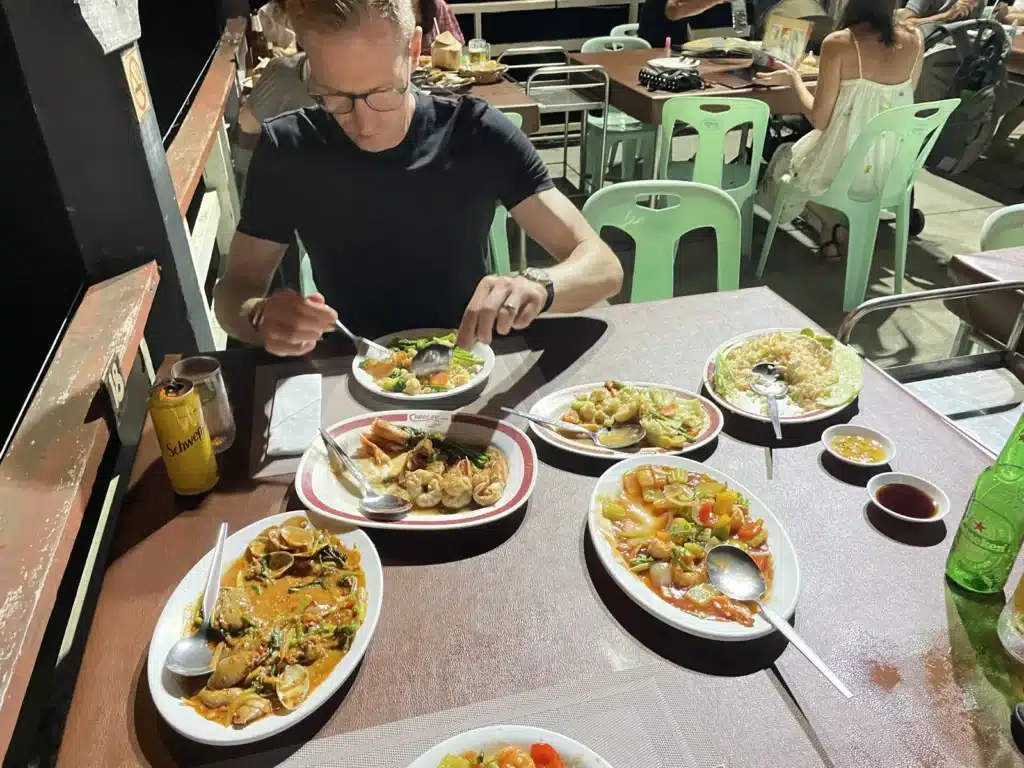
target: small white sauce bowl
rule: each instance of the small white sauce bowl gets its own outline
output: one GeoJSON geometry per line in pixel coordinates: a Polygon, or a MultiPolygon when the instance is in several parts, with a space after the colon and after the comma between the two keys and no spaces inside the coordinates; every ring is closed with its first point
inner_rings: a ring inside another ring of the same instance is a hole
{"type": "Polygon", "coordinates": [[[858,467],[875,467],[887,465],[895,458],[896,452],[895,446],[890,439],[878,431],[865,427],[853,425],[837,425],[828,428],[823,432],[821,441],[827,453],[843,463],[858,467]],[[874,440],[882,446],[885,454],[883,460],[875,462],[858,461],[843,456],[836,452],[831,443],[834,438],[842,436],[854,436],[874,440]]]}
{"type": "Polygon", "coordinates": [[[928,524],[936,522],[947,516],[950,510],[950,503],[946,494],[934,484],[922,478],[908,474],[895,472],[877,474],[871,478],[867,485],[867,490],[872,502],[880,509],[895,518],[905,522],[921,524],[928,524]],[[931,497],[936,505],[936,514],[928,518],[919,518],[902,515],[884,506],[878,501],[877,494],[886,485],[903,484],[919,489],[931,497]]]}

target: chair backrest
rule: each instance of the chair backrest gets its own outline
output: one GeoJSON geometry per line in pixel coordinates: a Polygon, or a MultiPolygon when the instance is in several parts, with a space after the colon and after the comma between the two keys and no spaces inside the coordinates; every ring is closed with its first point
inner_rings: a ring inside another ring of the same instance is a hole
{"type": "MultiPolygon", "coordinates": [[[[509,247],[507,231],[508,210],[500,203],[496,208],[489,232],[489,241],[491,260],[491,273],[498,275],[506,275],[511,272],[509,247]]],[[[512,112],[502,112],[517,128],[522,128],[523,119],[521,114],[512,112]]]]}
{"type": "Polygon", "coordinates": [[[594,53],[632,49],[650,49],[652,45],[640,37],[621,35],[623,36],[609,35],[590,39],[584,42],[581,48],[581,53],[594,53]]]}
{"type": "Polygon", "coordinates": [[[604,226],[613,226],[627,233],[636,243],[631,298],[635,302],[671,298],[673,293],[675,257],[679,238],[693,230],[708,227],[715,229],[720,277],[723,263],[739,263],[741,220],[739,207],[729,195],[709,185],[682,181],[646,180],[619,183],[599,190],[588,199],[581,211],[598,234],[604,226]],[[654,196],[668,197],[668,206],[655,207],[654,196]],[[648,198],[642,205],[638,198],[648,198]]]}
{"type": "Polygon", "coordinates": [[[981,236],[981,249],[985,251],[1024,246],[1024,203],[1002,208],[989,215],[983,226],[981,236]]]}
{"type": "Polygon", "coordinates": [[[695,94],[670,98],[662,107],[661,146],[658,177],[667,178],[674,129],[677,121],[689,125],[698,133],[698,146],[692,181],[723,189],[723,172],[726,134],[731,131],[749,123],[752,127],[750,165],[751,171],[745,183],[728,190],[752,193],[756,186],[771,110],[764,102],[752,99],[734,98],[706,98],[695,94]]]}
{"type": "Polygon", "coordinates": [[[611,36],[638,36],[639,23],[628,23],[626,24],[621,24],[614,27],[609,34],[611,36]]]}
{"type": "Polygon", "coordinates": [[[827,198],[850,198],[849,189],[865,171],[868,156],[875,143],[886,133],[898,137],[899,145],[889,165],[884,190],[879,202],[883,205],[906,194],[928,156],[949,116],[961,101],[957,98],[925,103],[907,105],[884,111],[870,120],[853,144],[829,189],[819,201],[827,205],[827,198]]]}

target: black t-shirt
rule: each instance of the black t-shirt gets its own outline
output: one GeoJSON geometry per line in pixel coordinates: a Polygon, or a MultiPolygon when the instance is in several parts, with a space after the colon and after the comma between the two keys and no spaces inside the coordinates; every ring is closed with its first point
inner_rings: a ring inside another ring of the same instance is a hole
{"type": "Polygon", "coordinates": [[[309,254],[316,286],[354,332],[371,338],[393,331],[424,327],[455,328],[479,281],[487,274],[489,230],[498,202],[510,209],[529,197],[553,186],[548,170],[527,137],[505,117],[482,100],[470,97],[455,100],[417,93],[415,112],[407,135],[397,147],[378,153],[364,152],[352,143],[333,117],[319,107],[304,108],[266,121],[248,173],[246,196],[238,231],[273,242],[287,243],[296,230],[309,254]]]}
{"type": "Polygon", "coordinates": [[[645,0],[640,10],[638,36],[651,44],[652,48],[663,49],[666,37],[671,38],[672,44],[678,46],[688,41],[688,18],[675,21],[669,20],[665,15],[667,0],[645,0]]]}

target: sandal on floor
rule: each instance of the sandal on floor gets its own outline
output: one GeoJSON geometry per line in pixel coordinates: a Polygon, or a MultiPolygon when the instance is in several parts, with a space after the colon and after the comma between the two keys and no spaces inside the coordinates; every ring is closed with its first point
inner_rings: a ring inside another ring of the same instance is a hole
{"type": "Polygon", "coordinates": [[[827,263],[838,263],[842,261],[843,255],[841,250],[842,244],[838,237],[838,233],[843,226],[839,224],[835,224],[832,229],[830,238],[819,245],[818,252],[821,259],[827,263]]]}

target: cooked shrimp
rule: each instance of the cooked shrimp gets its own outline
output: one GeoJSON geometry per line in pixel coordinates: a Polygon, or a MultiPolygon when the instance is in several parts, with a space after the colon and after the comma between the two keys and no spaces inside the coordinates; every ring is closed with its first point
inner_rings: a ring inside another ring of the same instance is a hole
{"type": "Polygon", "coordinates": [[[441,479],[439,475],[422,469],[411,472],[405,477],[403,485],[405,490],[409,493],[413,504],[421,508],[428,508],[436,506],[441,500],[441,479]]]}
{"type": "Polygon", "coordinates": [[[375,417],[370,432],[372,441],[381,447],[387,449],[389,444],[394,445],[396,450],[403,450],[408,446],[409,436],[407,432],[401,428],[391,423],[375,417]]]}
{"type": "Polygon", "coordinates": [[[486,481],[480,483],[474,487],[473,494],[473,499],[482,506],[489,506],[496,503],[500,498],[504,491],[505,487],[505,482],[498,480],[491,480],[489,476],[486,481]]]}
{"type": "Polygon", "coordinates": [[[390,461],[388,454],[377,445],[369,439],[367,435],[363,434],[359,436],[361,445],[364,454],[378,465],[381,466],[387,465],[390,461]]]}
{"type": "Polygon", "coordinates": [[[470,477],[454,468],[444,474],[441,479],[441,502],[444,507],[455,510],[460,509],[468,505],[472,497],[473,490],[470,477]]]}
{"type": "Polygon", "coordinates": [[[509,747],[504,748],[497,753],[495,762],[496,768],[536,768],[536,764],[529,754],[517,747],[509,747]]]}

